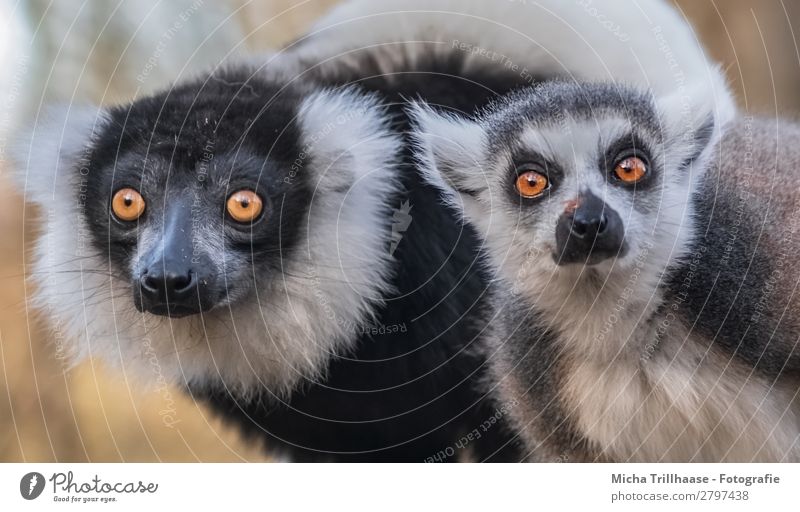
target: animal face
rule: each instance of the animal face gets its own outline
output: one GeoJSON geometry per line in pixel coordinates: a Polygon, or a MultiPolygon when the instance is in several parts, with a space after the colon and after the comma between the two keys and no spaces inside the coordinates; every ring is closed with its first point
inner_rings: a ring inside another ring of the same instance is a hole
{"type": "Polygon", "coordinates": [[[153,98],[108,111],[82,164],[86,183],[85,212],[93,244],[100,254],[107,255],[111,271],[127,278],[132,303],[139,311],[174,317],[195,314],[237,302],[251,293],[264,280],[274,279],[281,266],[281,258],[290,256],[303,228],[301,220],[306,216],[311,195],[310,182],[302,171],[311,163],[297,158],[301,151],[301,134],[295,110],[298,100],[291,92],[279,93],[277,88],[246,89],[213,82],[199,88],[185,86],[153,98]],[[290,173],[301,176],[291,180],[290,173]]]}
{"type": "Polygon", "coordinates": [[[583,85],[555,83],[519,92],[494,105],[476,120],[459,119],[419,106],[416,111],[422,159],[427,162],[428,179],[450,193],[450,199],[485,236],[491,260],[514,283],[522,271],[526,277],[520,285],[537,295],[550,280],[562,276],[585,280],[629,270],[637,260],[656,261],[662,270],[673,257],[678,257],[691,229],[690,195],[701,174],[701,160],[714,128],[710,111],[674,112],[679,106],[672,97],[657,105],[651,96],[629,89],[608,85],[583,85]]]}
{"type": "Polygon", "coordinates": [[[29,201],[44,210],[31,264],[37,289],[34,300],[64,338],[64,352],[76,359],[91,355],[137,370],[151,383],[154,369],[168,382],[199,384],[215,379],[238,390],[256,386],[284,393],[303,378],[322,374],[331,355],[347,345],[388,285],[391,229],[386,210],[397,187],[394,164],[403,145],[389,128],[381,106],[373,97],[345,89],[337,91],[270,81],[256,74],[225,72],[173,88],[161,94],[108,110],[70,107],[39,121],[16,153],[18,180],[29,201]]]}

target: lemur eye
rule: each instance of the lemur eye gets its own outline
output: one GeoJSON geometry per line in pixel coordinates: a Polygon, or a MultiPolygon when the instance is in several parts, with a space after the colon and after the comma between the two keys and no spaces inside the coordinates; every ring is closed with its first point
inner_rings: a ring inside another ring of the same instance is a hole
{"type": "Polygon", "coordinates": [[[244,189],[234,193],[228,198],[226,206],[228,214],[236,221],[240,223],[250,223],[257,219],[263,208],[263,204],[261,199],[254,191],[244,189]]]}
{"type": "Polygon", "coordinates": [[[516,188],[520,195],[526,198],[534,198],[539,196],[549,188],[549,179],[544,175],[535,171],[525,171],[518,176],[516,182],[516,188]]]}
{"type": "Polygon", "coordinates": [[[124,188],[117,191],[112,198],[112,210],[114,215],[120,220],[128,222],[135,221],[144,213],[146,205],[144,198],[135,190],[131,188],[124,188]]]}
{"type": "Polygon", "coordinates": [[[640,158],[631,156],[624,159],[616,165],[614,171],[616,176],[623,182],[631,184],[635,183],[642,179],[647,174],[647,166],[640,158]]]}

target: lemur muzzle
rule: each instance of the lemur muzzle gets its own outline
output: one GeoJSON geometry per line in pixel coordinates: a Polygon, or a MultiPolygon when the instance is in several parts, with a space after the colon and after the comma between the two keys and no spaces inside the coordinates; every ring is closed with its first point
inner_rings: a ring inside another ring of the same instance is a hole
{"type": "Polygon", "coordinates": [[[557,250],[553,257],[558,265],[577,263],[593,265],[610,258],[623,255],[625,251],[624,240],[624,228],[623,223],[616,211],[588,190],[580,194],[577,206],[566,211],[560,216],[556,226],[557,250]]]}

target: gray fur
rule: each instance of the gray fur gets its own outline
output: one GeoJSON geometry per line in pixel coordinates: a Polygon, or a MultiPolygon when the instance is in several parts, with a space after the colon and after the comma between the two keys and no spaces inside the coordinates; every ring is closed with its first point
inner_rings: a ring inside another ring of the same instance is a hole
{"type": "Polygon", "coordinates": [[[713,103],[701,86],[686,98],[652,97],[632,89],[606,85],[554,84],[524,91],[491,107],[475,121],[444,117],[420,105],[416,111],[420,156],[428,169],[428,179],[445,190],[450,200],[486,239],[488,266],[497,274],[492,329],[494,390],[501,402],[518,404],[510,414],[534,461],[800,461],[800,362],[797,284],[800,271],[790,256],[800,250],[797,233],[800,127],[775,120],[740,119],[725,125],[713,121],[713,103]],[[626,252],[593,266],[556,264],[554,228],[565,204],[585,189],[600,197],[624,219],[626,252]],[[632,132],[650,154],[649,178],[630,190],[607,178],[603,155],[613,141],[632,132]],[[554,184],[545,197],[525,202],[513,189],[514,169],[531,157],[546,159],[554,184]]]}

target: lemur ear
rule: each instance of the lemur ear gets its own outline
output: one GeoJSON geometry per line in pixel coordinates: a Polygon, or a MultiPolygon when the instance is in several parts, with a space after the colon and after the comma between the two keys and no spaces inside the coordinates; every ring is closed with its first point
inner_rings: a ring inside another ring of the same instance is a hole
{"type": "Polygon", "coordinates": [[[451,200],[458,194],[474,197],[488,187],[488,180],[484,173],[485,149],[485,130],[476,122],[450,114],[439,113],[423,102],[412,103],[410,112],[414,125],[413,135],[416,149],[416,155],[421,164],[422,171],[427,181],[442,190],[451,200]]]}
{"type": "Polygon", "coordinates": [[[299,110],[298,119],[301,130],[301,158],[313,157],[314,187],[323,186],[345,191],[370,173],[390,173],[399,159],[403,144],[399,136],[390,127],[390,117],[384,104],[374,95],[361,92],[355,88],[328,89],[310,94],[302,103],[299,110]]]}
{"type": "Polygon", "coordinates": [[[720,128],[714,113],[714,99],[712,91],[707,87],[699,87],[689,88],[680,93],[671,94],[656,100],[657,107],[662,124],[662,129],[665,140],[672,153],[670,157],[675,161],[679,161],[682,168],[686,168],[709,153],[720,134],[720,128]]]}
{"type": "Polygon", "coordinates": [[[45,108],[37,117],[32,126],[17,139],[12,150],[13,175],[19,189],[28,201],[46,205],[57,190],[63,190],[80,172],[79,166],[82,158],[85,158],[94,134],[103,128],[108,120],[104,110],[94,106],[61,105],[45,108]]]}

